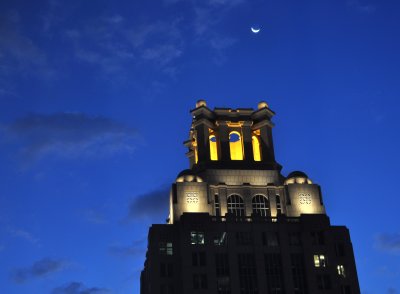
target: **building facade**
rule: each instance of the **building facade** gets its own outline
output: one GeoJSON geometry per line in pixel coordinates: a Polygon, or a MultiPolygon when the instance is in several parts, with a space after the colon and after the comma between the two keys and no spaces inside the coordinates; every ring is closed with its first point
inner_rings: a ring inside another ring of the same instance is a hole
{"type": "Polygon", "coordinates": [[[141,294],[179,294],[198,293],[233,294],[260,294],[264,293],[283,294],[328,293],[355,294],[360,293],[353,251],[348,229],[343,226],[332,226],[326,213],[320,187],[303,172],[295,171],[285,177],[281,173],[282,168],[275,159],[272,130],[273,126],[272,119],[274,113],[265,102],[260,102],[257,109],[208,108],[205,101],[200,100],[191,112],[192,122],[188,140],[184,142],[188,149],[190,168],[179,173],[171,188],[169,217],[166,224],[155,224],[150,227],[148,238],[148,246],[144,268],[141,274],[141,294]]]}

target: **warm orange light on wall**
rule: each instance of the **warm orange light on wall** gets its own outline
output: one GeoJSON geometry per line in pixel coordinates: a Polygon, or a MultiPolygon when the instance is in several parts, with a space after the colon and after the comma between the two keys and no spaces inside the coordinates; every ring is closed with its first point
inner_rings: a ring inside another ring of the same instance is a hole
{"type": "Polygon", "coordinates": [[[252,138],[253,153],[254,161],[261,161],[261,152],[259,138],[257,136],[253,135],[252,138]]]}
{"type": "Polygon", "coordinates": [[[197,143],[196,136],[193,136],[193,140],[192,144],[194,152],[195,158],[195,162],[197,165],[198,161],[198,156],[197,143]]]}
{"type": "Polygon", "coordinates": [[[243,160],[243,144],[241,135],[237,131],[233,131],[229,134],[230,154],[231,160],[243,160]]]}
{"type": "Polygon", "coordinates": [[[210,153],[210,159],[214,161],[217,161],[218,159],[217,139],[214,133],[213,135],[212,133],[209,137],[210,153]]]}

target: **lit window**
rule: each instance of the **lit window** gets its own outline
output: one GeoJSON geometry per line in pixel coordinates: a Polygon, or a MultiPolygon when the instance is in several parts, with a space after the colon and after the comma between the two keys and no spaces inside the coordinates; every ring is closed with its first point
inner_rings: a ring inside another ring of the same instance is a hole
{"type": "Polygon", "coordinates": [[[192,145],[194,152],[195,158],[195,162],[197,165],[198,161],[198,146],[197,141],[196,134],[194,133],[192,141],[192,145]]]}
{"type": "Polygon", "coordinates": [[[236,131],[234,131],[229,134],[230,154],[231,160],[243,160],[243,149],[242,138],[240,134],[236,131]]]}
{"type": "Polygon", "coordinates": [[[229,196],[227,200],[228,212],[236,216],[245,216],[244,202],[242,198],[238,195],[234,195],[236,194],[229,196]]]}
{"type": "Polygon", "coordinates": [[[325,255],[314,255],[314,263],[315,267],[326,267],[327,265],[327,261],[325,255]]]}
{"type": "Polygon", "coordinates": [[[161,255],[173,255],[173,243],[171,242],[167,242],[163,241],[159,243],[159,251],[161,255]]]}
{"type": "Polygon", "coordinates": [[[190,234],[191,240],[191,244],[194,245],[203,245],[204,243],[204,232],[202,232],[192,231],[190,234]]]}
{"type": "Polygon", "coordinates": [[[255,135],[252,136],[253,155],[254,161],[261,161],[261,151],[259,137],[255,135]]]}
{"type": "Polygon", "coordinates": [[[337,269],[338,275],[344,277],[346,276],[345,271],[345,269],[343,265],[337,265],[337,269]]]}
{"type": "Polygon", "coordinates": [[[257,195],[253,197],[252,202],[253,213],[258,215],[261,216],[265,217],[270,215],[269,211],[269,202],[267,198],[265,196],[261,195],[257,195]]]}
{"type": "Polygon", "coordinates": [[[209,137],[210,155],[210,159],[214,161],[217,161],[218,159],[217,137],[216,136],[211,129],[209,129],[209,133],[210,133],[209,137]]]}
{"type": "Polygon", "coordinates": [[[215,236],[214,239],[214,245],[219,246],[221,246],[225,244],[226,236],[226,232],[221,232],[223,233],[219,236],[215,236]]]}

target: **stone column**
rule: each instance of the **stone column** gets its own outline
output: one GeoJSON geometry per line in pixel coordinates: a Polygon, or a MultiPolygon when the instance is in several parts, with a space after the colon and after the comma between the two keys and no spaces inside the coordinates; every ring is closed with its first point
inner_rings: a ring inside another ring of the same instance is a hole
{"type": "Polygon", "coordinates": [[[243,139],[244,155],[244,160],[249,161],[254,161],[253,149],[252,142],[252,132],[251,128],[252,122],[248,121],[247,121],[243,123],[242,130],[243,139]]]}
{"type": "Polygon", "coordinates": [[[225,162],[229,162],[230,160],[230,155],[229,136],[229,129],[226,122],[224,121],[220,121],[218,122],[219,126],[219,132],[221,153],[221,161],[225,162]]]}

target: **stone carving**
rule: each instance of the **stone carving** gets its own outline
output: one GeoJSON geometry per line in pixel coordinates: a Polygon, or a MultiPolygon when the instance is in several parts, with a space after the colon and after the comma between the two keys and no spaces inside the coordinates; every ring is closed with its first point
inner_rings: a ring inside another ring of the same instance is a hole
{"type": "Polygon", "coordinates": [[[311,204],[311,195],[307,193],[299,193],[299,200],[300,204],[311,204]]]}
{"type": "Polygon", "coordinates": [[[186,195],[186,202],[190,204],[194,204],[199,202],[199,200],[198,193],[196,192],[187,192],[186,195]]]}

